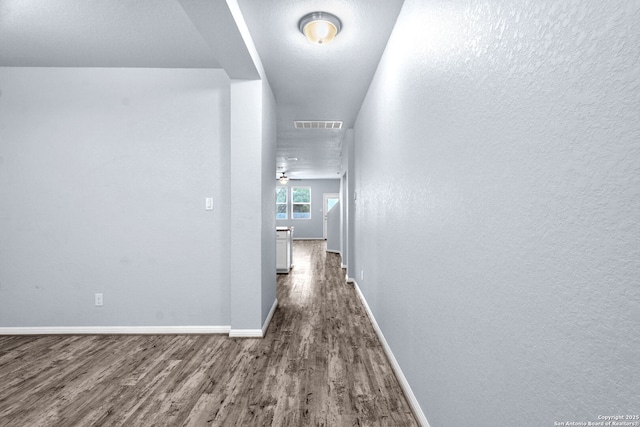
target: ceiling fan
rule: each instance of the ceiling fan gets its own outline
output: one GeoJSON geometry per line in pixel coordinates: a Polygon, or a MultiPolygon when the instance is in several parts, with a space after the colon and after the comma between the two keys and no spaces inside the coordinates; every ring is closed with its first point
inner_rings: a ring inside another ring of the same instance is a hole
{"type": "Polygon", "coordinates": [[[292,178],[288,177],[285,172],[286,171],[282,171],[281,174],[282,174],[281,176],[276,178],[280,183],[280,184],[284,185],[288,183],[288,181],[293,180],[299,180],[301,179],[292,178]]]}
{"type": "Polygon", "coordinates": [[[279,180],[280,184],[287,184],[290,178],[286,176],[285,172],[283,171],[281,176],[278,178],[277,179],[279,180]]]}

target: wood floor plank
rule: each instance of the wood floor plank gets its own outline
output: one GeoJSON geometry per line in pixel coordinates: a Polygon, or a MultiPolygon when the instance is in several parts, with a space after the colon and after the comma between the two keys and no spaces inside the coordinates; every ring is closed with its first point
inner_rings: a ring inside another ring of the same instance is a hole
{"type": "Polygon", "coordinates": [[[0,336],[0,426],[181,426],[413,426],[417,425],[372,327],[352,285],[346,284],[338,255],[326,253],[324,241],[296,241],[294,245],[294,267],[289,275],[278,275],[277,288],[279,304],[264,339],[236,339],[222,335],[96,336],[0,336]]]}

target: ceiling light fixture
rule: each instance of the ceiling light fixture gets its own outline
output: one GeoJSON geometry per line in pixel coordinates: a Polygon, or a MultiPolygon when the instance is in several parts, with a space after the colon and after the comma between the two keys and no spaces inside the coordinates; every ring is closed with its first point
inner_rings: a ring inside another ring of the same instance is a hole
{"type": "Polygon", "coordinates": [[[285,183],[286,185],[289,180],[289,179],[285,174],[285,172],[282,172],[282,176],[279,178],[279,182],[284,185],[285,183]]]}
{"type": "Polygon", "coordinates": [[[329,44],[340,31],[342,26],[340,19],[334,15],[324,12],[314,12],[306,15],[299,20],[299,29],[307,38],[311,43],[318,44],[329,44]]]}

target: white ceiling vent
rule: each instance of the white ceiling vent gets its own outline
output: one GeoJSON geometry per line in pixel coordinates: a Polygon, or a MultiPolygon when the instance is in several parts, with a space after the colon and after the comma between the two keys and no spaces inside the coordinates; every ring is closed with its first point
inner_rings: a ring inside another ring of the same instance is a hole
{"type": "Polygon", "coordinates": [[[294,121],[294,127],[297,129],[341,129],[343,122],[341,121],[294,121]]]}

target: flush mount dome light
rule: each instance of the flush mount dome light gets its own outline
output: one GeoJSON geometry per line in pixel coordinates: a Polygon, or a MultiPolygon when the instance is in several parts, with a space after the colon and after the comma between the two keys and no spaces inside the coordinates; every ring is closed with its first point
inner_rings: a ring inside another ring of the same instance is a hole
{"type": "Polygon", "coordinates": [[[311,43],[318,44],[329,44],[341,30],[341,21],[334,15],[324,12],[314,12],[303,16],[299,22],[299,29],[307,38],[311,43]]]}

